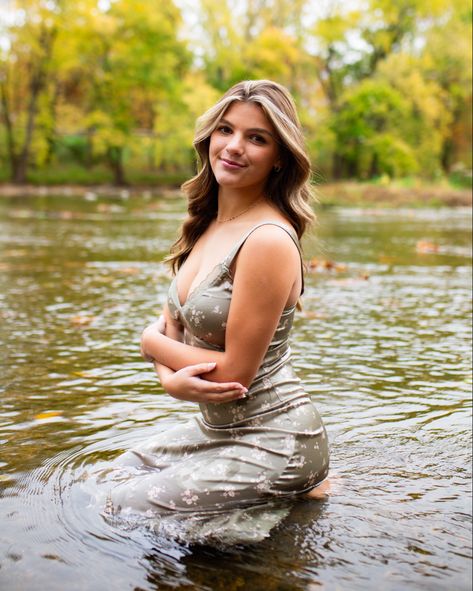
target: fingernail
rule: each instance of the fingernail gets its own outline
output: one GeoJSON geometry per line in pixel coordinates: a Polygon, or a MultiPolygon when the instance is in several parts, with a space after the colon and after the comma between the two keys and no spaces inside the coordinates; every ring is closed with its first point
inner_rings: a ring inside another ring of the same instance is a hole
{"type": "Polygon", "coordinates": [[[209,364],[208,362],[208,367],[211,368],[212,368],[216,366],[216,362],[210,362],[209,364]]]}

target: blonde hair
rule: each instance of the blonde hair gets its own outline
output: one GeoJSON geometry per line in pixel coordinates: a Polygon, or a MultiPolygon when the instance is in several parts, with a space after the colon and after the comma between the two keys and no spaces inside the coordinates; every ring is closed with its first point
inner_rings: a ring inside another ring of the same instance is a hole
{"type": "Polygon", "coordinates": [[[199,160],[199,169],[197,174],[181,186],[188,199],[188,217],[183,223],[179,237],[173,245],[167,260],[175,273],[186,259],[195,244],[217,214],[217,204],[218,185],[210,165],[209,156],[210,137],[228,108],[235,101],[250,102],[259,105],[276,130],[280,153],[281,169],[277,171],[273,169],[268,178],[265,190],[266,197],[276,206],[292,225],[300,239],[315,216],[309,204],[311,197],[310,179],[311,167],[301,127],[294,102],[289,92],[284,86],[269,80],[251,80],[238,83],[229,89],[218,102],[201,116],[197,121],[194,144],[199,160]]]}

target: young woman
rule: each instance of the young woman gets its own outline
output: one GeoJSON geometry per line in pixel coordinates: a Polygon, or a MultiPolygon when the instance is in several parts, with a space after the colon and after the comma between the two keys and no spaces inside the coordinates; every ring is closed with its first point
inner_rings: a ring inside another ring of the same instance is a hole
{"type": "Polygon", "coordinates": [[[288,340],[298,300],[303,290],[303,271],[299,241],[314,216],[308,204],[310,166],[293,100],[285,88],[269,80],[236,83],[216,104],[200,118],[194,144],[200,158],[200,171],[182,187],[188,198],[188,215],[169,259],[175,272],[163,318],[143,331],[141,347],[143,356],[154,363],[164,389],[175,398],[199,402],[202,416],[164,432],[121,458],[120,463],[134,466],[131,476],[111,490],[111,501],[115,510],[126,508],[133,510],[213,511],[321,490],[328,472],[329,458],[327,437],[321,418],[292,368],[288,340]]]}

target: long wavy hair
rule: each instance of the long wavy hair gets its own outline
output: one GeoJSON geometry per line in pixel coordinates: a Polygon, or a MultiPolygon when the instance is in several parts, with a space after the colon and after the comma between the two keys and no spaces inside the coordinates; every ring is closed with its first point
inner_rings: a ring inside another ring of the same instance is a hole
{"type": "Polygon", "coordinates": [[[281,167],[279,171],[273,170],[268,177],[265,189],[266,198],[273,203],[290,222],[300,239],[315,216],[310,206],[311,192],[310,183],[311,167],[301,127],[294,102],[289,92],[284,86],[269,80],[251,80],[239,82],[229,89],[218,102],[201,116],[197,121],[194,145],[198,155],[198,171],[196,175],[181,186],[188,199],[188,215],[181,228],[180,235],[171,248],[170,253],[166,260],[171,266],[175,274],[188,256],[198,239],[217,215],[218,201],[218,184],[211,168],[209,157],[210,136],[218,126],[221,119],[230,105],[236,101],[249,102],[259,105],[273,126],[277,134],[281,167]]]}

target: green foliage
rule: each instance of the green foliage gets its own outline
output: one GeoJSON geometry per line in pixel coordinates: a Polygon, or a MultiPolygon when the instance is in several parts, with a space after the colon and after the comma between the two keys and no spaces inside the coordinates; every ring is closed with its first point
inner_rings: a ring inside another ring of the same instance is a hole
{"type": "Polygon", "coordinates": [[[342,96],[339,109],[332,121],[332,128],[336,138],[336,150],[345,160],[343,175],[367,178],[385,173],[395,176],[408,174],[416,171],[416,161],[409,147],[402,139],[403,123],[410,112],[408,103],[398,91],[384,81],[372,79],[362,82],[354,88],[349,90],[342,96]]]}
{"type": "Polygon", "coordinates": [[[290,85],[294,69],[297,63],[301,61],[298,49],[293,38],[280,29],[271,27],[263,30],[261,34],[246,45],[242,55],[241,66],[237,68],[232,78],[234,83],[244,79],[255,79],[266,78],[275,79],[286,85],[290,85]]]}
{"type": "Polygon", "coordinates": [[[202,0],[188,4],[184,14],[173,1],[147,2],[140,0],[114,0],[108,3],[97,0],[61,1],[17,0],[10,4],[20,17],[0,27],[0,34],[9,41],[0,45],[0,156],[6,160],[14,178],[47,178],[48,172],[69,169],[74,178],[83,178],[77,171],[110,170],[111,179],[119,183],[137,179],[180,178],[194,168],[192,142],[195,119],[232,84],[242,79],[271,78],[288,86],[295,96],[315,171],[323,178],[357,177],[363,179],[420,175],[433,179],[448,174],[460,184],[471,179],[471,90],[472,79],[471,6],[463,0],[367,0],[361,11],[346,3],[316,4],[316,0],[257,0],[234,4],[228,0],[202,0]]]}

